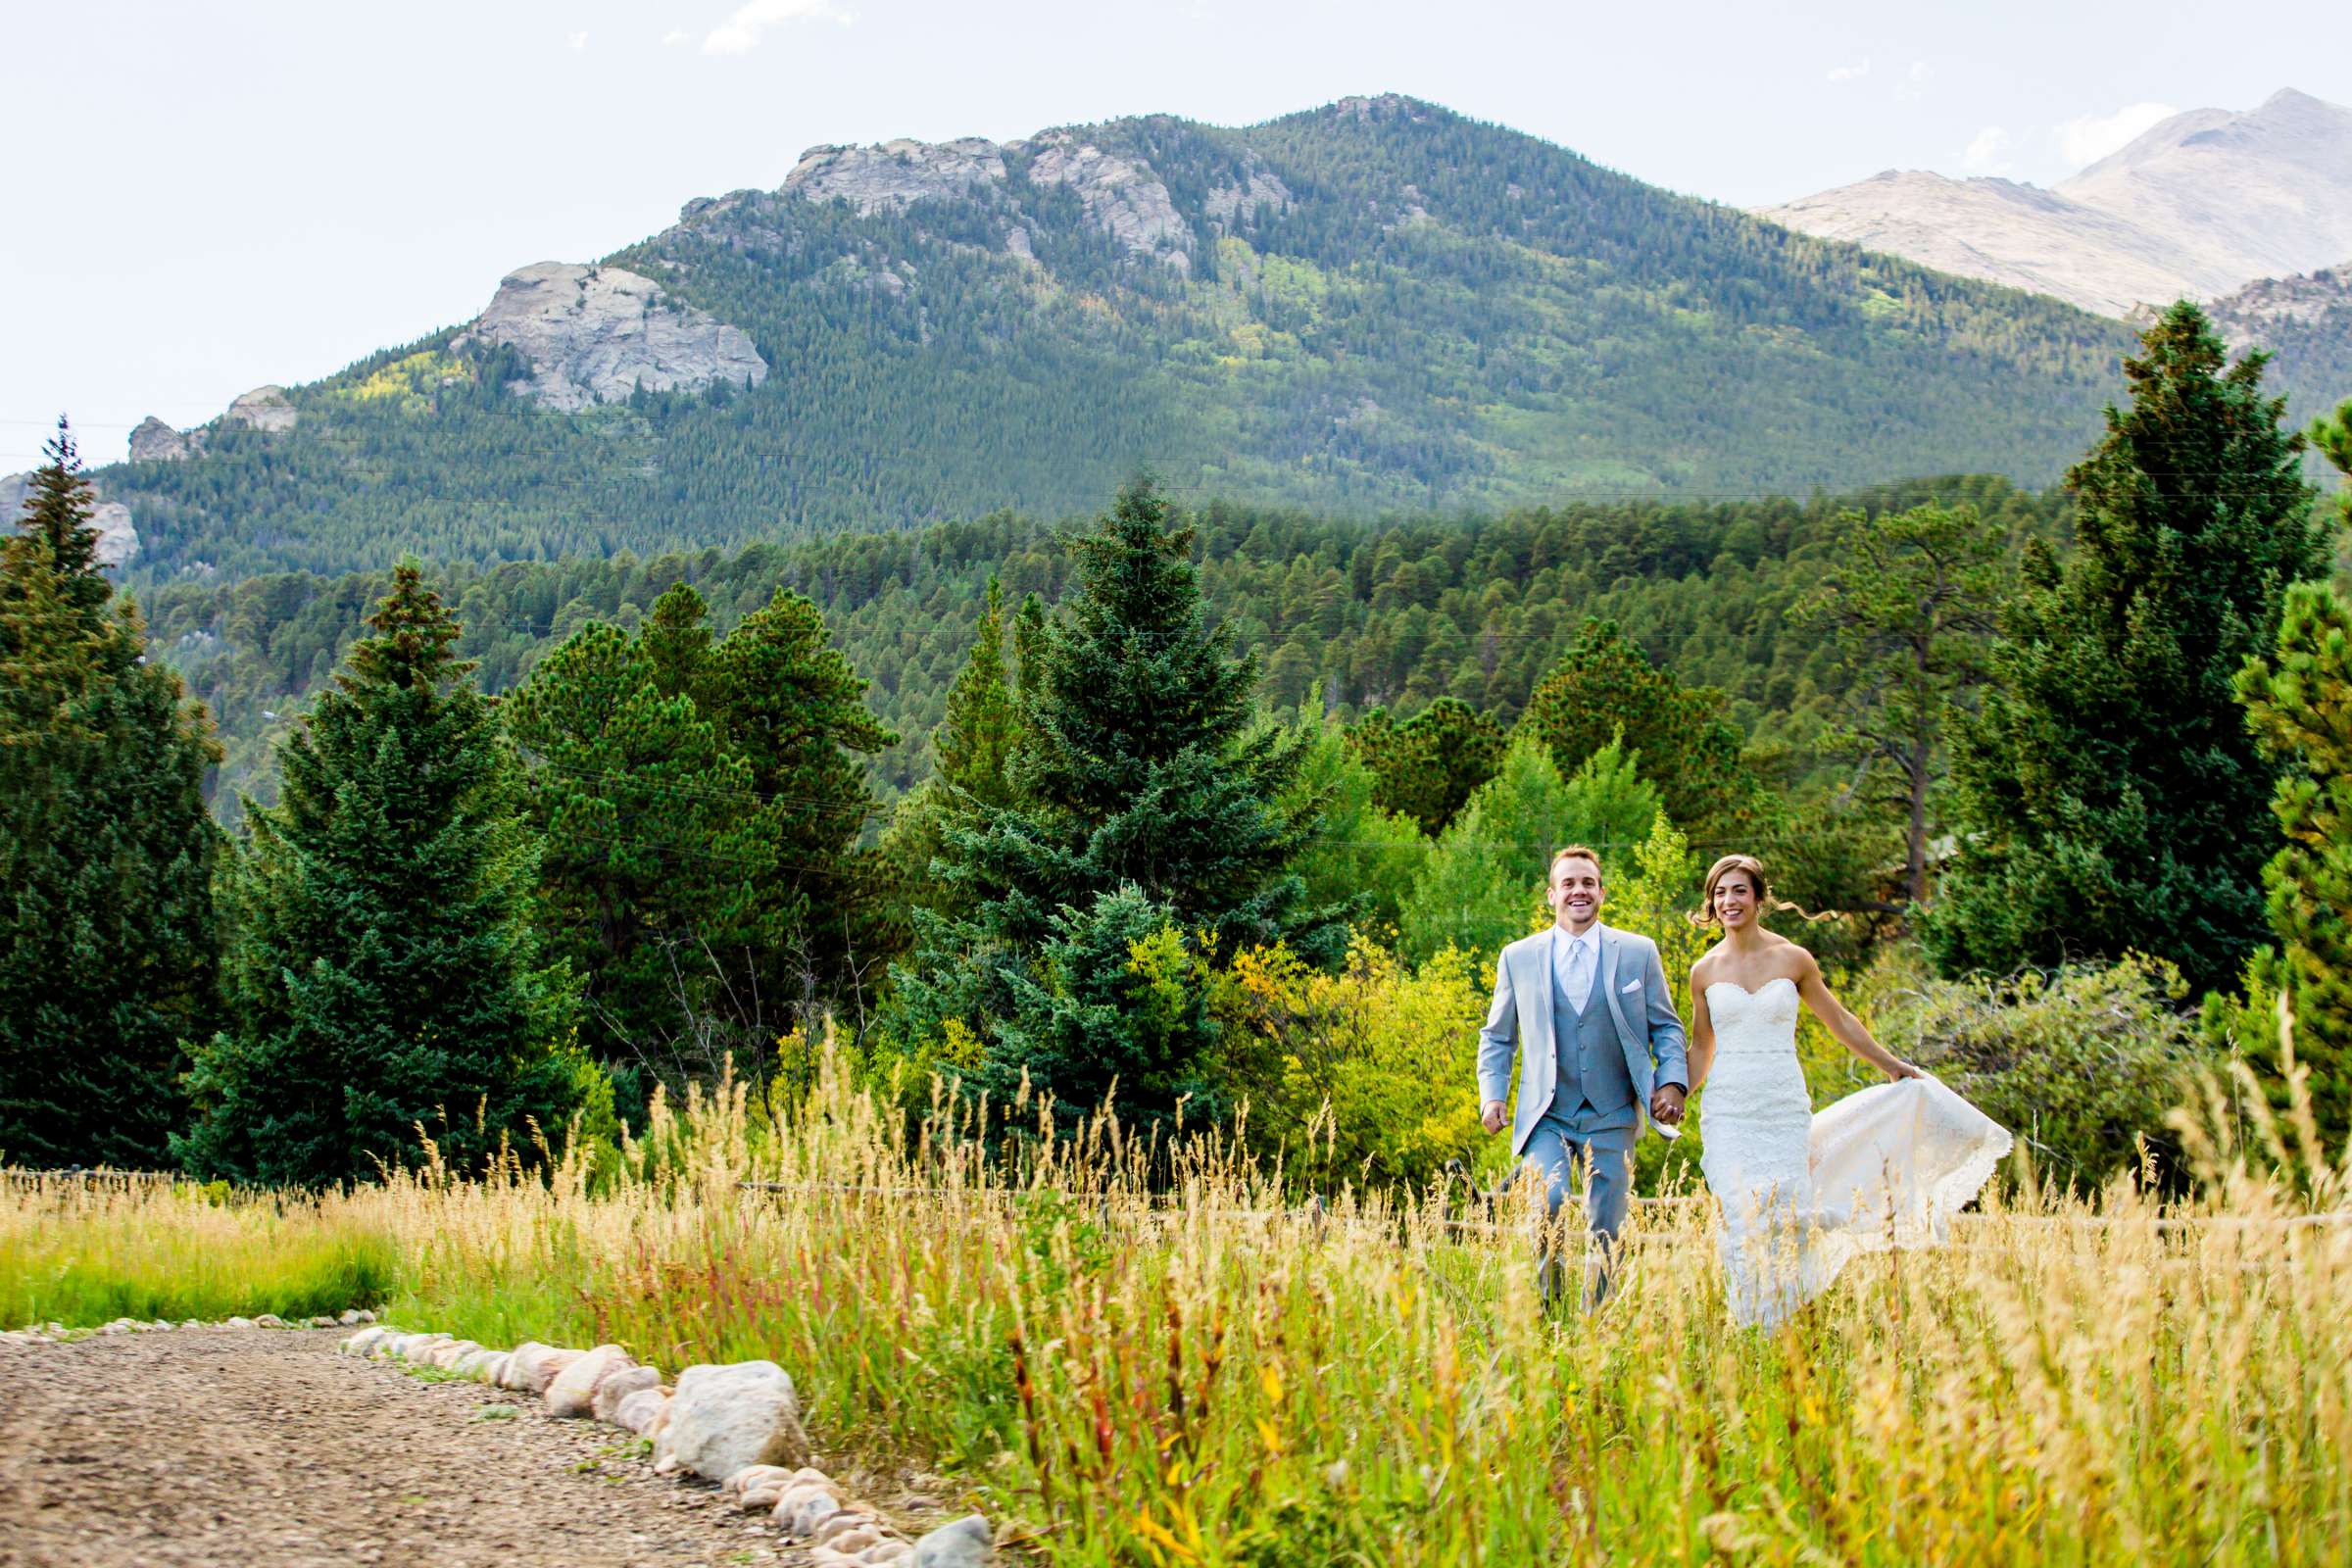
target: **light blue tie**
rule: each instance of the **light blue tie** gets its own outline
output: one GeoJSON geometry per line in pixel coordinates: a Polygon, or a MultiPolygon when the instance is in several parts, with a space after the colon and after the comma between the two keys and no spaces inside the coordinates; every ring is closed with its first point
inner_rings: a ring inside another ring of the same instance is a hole
{"type": "Polygon", "coordinates": [[[1587,942],[1581,938],[1570,941],[1566,966],[1565,990],[1572,1005],[1579,1016],[1586,1010],[1590,990],[1589,959],[1587,954],[1587,942]]]}

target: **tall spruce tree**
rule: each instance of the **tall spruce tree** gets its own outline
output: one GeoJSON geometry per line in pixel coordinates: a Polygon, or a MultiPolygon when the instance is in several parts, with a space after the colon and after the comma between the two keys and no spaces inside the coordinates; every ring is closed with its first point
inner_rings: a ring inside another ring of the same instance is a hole
{"type": "Polygon", "coordinates": [[[1006,630],[1001,580],[992,574],[988,581],[983,612],[968,659],[948,694],[944,717],[934,739],[937,777],[983,808],[1003,807],[1013,799],[1008,768],[1019,732],[1011,673],[1006,659],[1006,630]]]}
{"type": "Polygon", "coordinates": [[[775,873],[765,889],[782,936],[752,975],[763,1005],[795,1007],[808,1026],[826,1009],[846,1008],[859,1026],[892,953],[892,918],[881,903],[891,882],[885,861],[861,837],[879,808],[861,757],[895,745],[898,738],[865,706],[867,683],[830,642],[822,614],[808,598],[778,588],[769,604],[746,617],[715,645],[709,657],[704,712],[715,721],[728,747],[749,764],[751,788],[761,803],[761,829],[773,846],[775,873]]]}
{"type": "Polygon", "coordinates": [[[2067,477],[2079,504],[2076,545],[2062,565],[2038,544],[2028,548],[2023,588],[2006,603],[1983,712],[1961,729],[1955,749],[1960,852],[1927,934],[1946,970],[2000,969],[2143,951],[2172,959],[2198,990],[2230,985],[2264,933],[2261,870],[2278,843],[2268,808],[2278,769],[2259,752],[2231,686],[2244,662],[2275,647],[2286,587],[2320,568],[2312,491],[2299,478],[2301,438],[2281,428],[2282,400],[2263,395],[2261,354],[2231,364],[2200,310],[2181,301],[2145,332],[2141,354],[2125,362],[2131,405],[2107,410],[2107,435],[2067,477]]]}
{"type": "Polygon", "coordinates": [[[204,771],[220,758],[203,708],[186,700],[177,676],[144,659],[145,628],[128,598],[116,600],[99,567],[92,497],[63,421],[13,535],[0,545],[0,1158],[14,1164],[157,1166],[182,1117],[183,1041],[207,1035],[217,1021],[217,932],[211,880],[221,841],[202,799],[204,771]]]}
{"type": "Polygon", "coordinates": [[[368,1177],[420,1155],[415,1126],[434,1123],[445,1155],[462,1166],[481,1161],[504,1132],[527,1150],[530,1121],[553,1133],[603,1083],[567,1042],[575,1007],[564,969],[544,962],[529,905],[541,848],[524,815],[513,754],[454,647],[460,630],[412,561],[401,564],[337,678],[280,750],[281,799],[273,808],[247,807],[252,840],[232,880],[234,943],[229,959],[233,1026],[199,1052],[190,1084],[200,1116],[175,1149],[196,1172],[263,1183],[321,1184],[368,1177]]]}
{"type": "Polygon", "coordinates": [[[1148,480],[1127,487],[1092,532],[1071,541],[1079,589],[1057,617],[1032,626],[1021,653],[1021,736],[1008,775],[1015,799],[947,831],[938,866],[969,903],[968,916],[917,912],[917,952],[900,977],[899,1033],[921,1035],[955,1019],[986,1043],[977,1085],[1005,1096],[1023,1077],[1082,1109],[1119,1084],[1119,1103],[1129,1114],[1165,1115],[1189,1096],[1202,1112],[1214,1102],[1200,1069],[1211,1025],[1182,982],[1177,948],[1200,960],[1242,944],[1287,940],[1317,958],[1334,957],[1346,935],[1337,911],[1301,909],[1301,882],[1286,868],[1312,821],[1276,804],[1300,761],[1299,740],[1278,727],[1250,723],[1255,670],[1205,618],[1190,552],[1192,534],[1148,480]]]}
{"type": "MultiPolygon", "coordinates": [[[[948,695],[945,713],[932,738],[934,773],[900,801],[882,837],[880,851],[890,869],[896,908],[904,918],[915,907],[966,913],[969,906],[931,873],[950,822],[971,822],[979,812],[1009,805],[1014,798],[1008,768],[1020,732],[1014,677],[1006,659],[1007,628],[1001,582],[993,573],[988,581],[982,616],[966,660],[948,695]]],[[[911,936],[911,925],[902,925],[903,938],[911,936]]]]}

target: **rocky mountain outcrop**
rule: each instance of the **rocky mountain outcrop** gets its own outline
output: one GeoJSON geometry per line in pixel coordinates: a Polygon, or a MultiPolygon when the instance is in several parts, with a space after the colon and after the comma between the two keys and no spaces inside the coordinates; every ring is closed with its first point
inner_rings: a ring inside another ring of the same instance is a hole
{"type": "Polygon", "coordinates": [[[157,416],[150,416],[133,429],[128,439],[128,458],[134,462],[171,462],[183,461],[202,452],[204,448],[204,435],[201,428],[184,432],[175,429],[157,416]]]}
{"type": "Polygon", "coordinates": [[[1764,210],[1758,216],[1821,237],[1851,241],[1944,270],[2054,295],[2096,313],[2120,318],[2183,297],[2210,300],[2256,278],[2305,271],[2352,253],[2352,112],[2291,90],[2279,92],[2249,114],[2201,109],[2171,118],[2052,190],[2003,179],[1955,179],[1921,172],[1896,172],[1764,210]]]}
{"type": "MultiPolygon", "coordinates": [[[[1142,161],[1126,159],[1081,141],[1069,131],[1051,131],[1038,138],[1038,151],[1026,173],[1031,184],[1043,187],[1068,187],[1079,197],[1090,219],[1133,252],[1150,254],[1183,243],[1191,228],[1173,203],[1166,185],[1142,161]]],[[[1173,266],[1189,266],[1189,257],[1180,249],[1165,249],[1163,257],[1173,266]]]]}
{"type": "Polygon", "coordinates": [[[2352,260],[2339,266],[2282,279],[2262,278],[2209,305],[2209,313],[2226,335],[2251,342],[2260,340],[2264,333],[2290,324],[2311,325],[2336,318],[2352,308],[2352,260]]]}
{"type": "Polygon", "coordinates": [[[282,386],[272,384],[259,387],[234,399],[222,416],[223,423],[242,426],[268,433],[277,433],[292,430],[298,424],[300,416],[282,386]]]}
{"type": "Polygon", "coordinates": [[[701,391],[721,380],[746,387],[763,382],[769,370],[747,332],[669,300],[656,281],[624,269],[545,262],[517,270],[503,280],[489,307],[456,340],[457,345],[484,343],[512,346],[532,365],[533,375],[510,388],[564,413],[625,400],[640,384],[650,391],[701,391]]]}
{"type": "Polygon", "coordinates": [[[906,207],[917,201],[967,195],[976,186],[1003,182],[1007,175],[1002,147],[983,138],[965,138],[941,144],[900,139],[867,148],[825,144],[808,149],[782,184],[782,192],[811,201],[846,200],[862,216],[906,207]]]}
{"type": "MultiPolygon", "coordinates": [[[[95,558],[102,566],[119,569],[136,557],[141,547],[130,509],[122,502],[98,499],[89,522],[99,535],[95,558]]],[[[0,516],[8,519],[12,528],[32,493],[32,472],[0,476],[0,516]]]]}
{"type": "Polygon", "coordinates": [[[1230,226],[1265,208],[1279,213],[1292,206],[1292,193],[1280,178],[1263,170],[1252,168],[1248,171],[1247,184],[1226,184],[1211,190],[1204,201],[1204,212],[1212,221],[1230,226]]]}
{"type": "MultiPolygon", "coordinates": [[[[1012,182],[1007,159],[1028,155],[1021,180],[1037,191],[1066,188],[1077,195],[1089,220],[1137,255],[1156,255],[1169,266],[1189,270],[1191,226],[1177,208],[1164,182],[1143,160],[1107,151],[1067,129],[1054,129],[1026,140],[1000,144],[976,137],[934,144],[903,139],[864,148],[824,144],[806,151],[777,193],[813,202],[850,202],[860,217],[906,209],[921,202],[961,198],[1012,182]]],[[[1277,177],[1252,170],[1248,187],[1229,185],[1209,195],[1210,217],[1225,220],[1262,205],[1287,206],[1291,194],[1277,177]]],[[[1029,237],[1016,220],[1007,226],[1004,249],[1023,260],[1034,259],[1029,237]]],[[[722,216],[728,209],[716,203],[687,209],[687,221],[722,216]]]]}
{"type": "Polygon", "coordinates": [[[2303,390],[2290,399],[2289,420],[2298,426],[2352,395],[2352,260],[2341,265],[2284,278],[2262,278],[2205,306],[2217,329],[2233,349],[2262,348],[2274,357],[2266,381],[2303,390]]]}

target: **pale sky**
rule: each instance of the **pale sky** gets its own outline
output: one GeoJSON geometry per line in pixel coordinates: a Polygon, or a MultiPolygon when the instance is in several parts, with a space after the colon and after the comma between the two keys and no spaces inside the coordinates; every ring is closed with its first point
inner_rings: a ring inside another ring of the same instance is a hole
{"type": "Polygon", "coordinates": [[[8,333],[0,367],[0,473],[30,466],[55,414],[69,411],[93,463],[120,459],[129,426],[148,413],[189,426],[256,384],[301,382],[479,312],[506,270],[542,259],[587,261],[666,225],[689,197],[779,183],[807,145],[976,134],[1005,140],[1051,125],[1160,111],[1222,124],[1248,123],[1360,92],[1400,91],[1541,136],[1653,183],[1743,206],[1783,200],[1898,167],[2056,181],[2174,108],[2251,108],[2282,85],[2352,105],[2352,16],[2338,0],[2284,0],[2225,13],[2180,0],[1986,0],[1983,3],[1504,3],[1500,0],[1036,0],[1022,7],[941,0],[409,0],[399,5],[269,0],[8,0],[0,19],[10,142],[0,271],[8,333]]]}

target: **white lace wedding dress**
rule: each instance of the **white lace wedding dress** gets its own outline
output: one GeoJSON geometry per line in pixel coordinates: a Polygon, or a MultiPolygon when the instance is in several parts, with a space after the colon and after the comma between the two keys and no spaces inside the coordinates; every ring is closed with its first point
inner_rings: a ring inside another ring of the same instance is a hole
{"type": "Polygon", "coordinates": [[[1800,999],[1794,981],[1778,976],[1753,993],[1722,980],[1705,988],[1717,1051],[1701,1101],[1702,1171],[1722,1209],[1721,1247],[1731,1312],[1740,1324],[1777,1325],[1832,1284],[1846,1262],[1861,1252],[1937,1245],[1946,1238],[1950,1216],[1977,1195],[2013,1143],[2009,1133],[1933,1078],[1899,1080],[1864,1089],[1813,1114],[1794,1042],[1800,999]]]}

